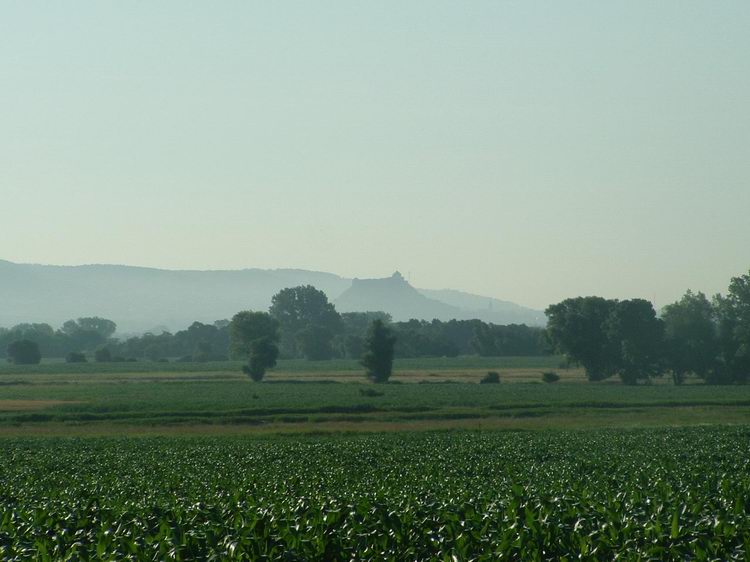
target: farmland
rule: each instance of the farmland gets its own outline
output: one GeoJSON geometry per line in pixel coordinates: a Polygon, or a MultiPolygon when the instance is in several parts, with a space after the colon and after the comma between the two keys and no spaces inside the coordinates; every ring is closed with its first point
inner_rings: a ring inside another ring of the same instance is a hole
{"type": "Polygon", "coordinates": [[[261,383],[253,383],[232,363],[196,364],[156,363],[72,365],[52,362],[26,368],[4,366],[0,383],[0,559],[264,560],[604,560],[746,560],[750,539],[750,386],[671,385],[667,379],[640,386],[586,382],[580,369],[559,369],[559,358],[539,358],[464,358],[401,361],[390,384],[370,385],[352,362],[283,362],[261,383]],[[490,368],[500,373],[500,384],[476,384],[490,368]],[[541,374],[556,369],[561,382],[543,384],[541,374]]]}
{"type": "Polygon", "coordinates": [[[571,432],[469,432],[261,439],[236,437],[198,438],[11,439],[5,442],[0,467],[0,554],[3,558],[68,559],[163,559],[371,560],[438,559],[465,560],[618,559],[629,560],[745,560],[750,544],[750,433],[743,427],[571,432]]]}
{"type": "Polygon", "coordinates": [[[283,363],[261,383],[252,383],[234,363],[188,364],[180,371],[175,363],[134,363],[130,372],[119,371],[129,364],[106,365],[97,372],[98,364],[49,363],[4,373],[0,378],[0,435],[79,435],[207,433],[254,433],[407,430],[462,428],[539,429],[689,425],[709,423],[750,423],[750,386],[671,385],[664,379],[652,385],[632,387],[613,383],[588,383],[579,369],[558,370],[562,382],[543,385],[540,375],[550,368],[551,358],[536,358],[467,358],[401,361],[390,385],[371,385],[350,362],[303,362],[283,363]],[[476,385],[490,367],[500,373],[501,384],[476,385]]]}

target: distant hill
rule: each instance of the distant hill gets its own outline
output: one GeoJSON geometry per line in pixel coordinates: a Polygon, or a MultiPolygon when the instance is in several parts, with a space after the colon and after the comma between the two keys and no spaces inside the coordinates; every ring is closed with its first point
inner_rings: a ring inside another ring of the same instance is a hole
{"type": "Polygon", "coordinates": [[[544,312],[525,307],[514,303],[489,297],[485,297],[450,289],[435,290],[419,289],[421,293],[430,298],[447,304],[459,309],[470,317],[498,324],[526,324],[530,326],[546,326],[546,317],[544,312]]]}
{"type": "Polygon", "coordinates": [[[408,320],[412,318],[430,320],[435,318],[445,320],[456,318],[463,318],[462,311],[458,308],[428,297],[410,285],[398,271],[388,278],[378,279],[353,279],[350,287],[334,301],[337,309],[341,312],[383,311],[389,313],[397,321],[408,320]]]}
{"type": "Polygon", "coordinates": [[[328,273],[293,269],[255,269],[212,271],[182,270],[178,271],[116,265],[57,266],[14,263],[0,260],[0,326],[8,327],[21,322],[46,322],[58,327],[66,320],[83,316],[102,316],[116,321],[119,332],[143,332],[161,326],[173,331],[184,328],[196,320],[206,322],[227,318],[242,309],[267,310],[274,294],[283,288],[306,284],[314,285],[325,292],[341,311],[385,310],[397,320],[413,318],[426,319],[477,318],[498,323],[526,323],[530,325],[544,325],[544,315],[540,312],[502,301],[454,291],[418,290],[411,286],[398,274],[386,279],[354,280],[328,273]]]}

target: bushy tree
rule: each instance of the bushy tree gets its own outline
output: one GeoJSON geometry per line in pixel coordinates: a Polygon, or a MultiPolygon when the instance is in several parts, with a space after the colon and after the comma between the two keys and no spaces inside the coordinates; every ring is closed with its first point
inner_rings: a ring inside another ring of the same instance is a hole
{"type": "Polygon", "coordinates": [[[365,340],[365,352],[361,361],[366,370],[367,375],[373,382],[380,383],[387,382],[392,373],[392,369],[396,339],[391,329],[380,319],[376,319],[372,323],[365,340]]]}
{"type": "Polygon", "coordinates": [[[7,350],[8,359],[15,364],[38,364],[41,360],[41,355],[39,345],[34,341],[26,339],[13,341],[9,344],[7,350]]]}
{"type": "Polygon", "coordinates": [[[249,361],[247,366],[243,367],[243,371],[250,376],[252,380],[258,382],[262,380],[267,369],[272,368],[276,365],[277,359],[279,354],[279,350],[275,340],[267,336],[251,341],[250,346],[249,361]]]}
{"type": "Polygon", "coordinates": [[[305,357],[310,360],[327,360],[333,358],[333,350],[332,345],[333,335],[329,328],[323,327],[310,326],[301,331],[298,335],[299,348],[305,357]]]}
{"type": "Polygon", "coordinates": [[[727,295],[723,297],[717,295],[714,301],[718,322],[718,326],[721,363],[715,377],[715,382],[746,382],[750,376],[750,273],[732,278],[727,295]]]}
{"type": "Polygon", "coordinates": [[[92,350],[104,344],[113,335],[116,330],[116,323],[110,320],[98,317],[83,317],[76,320],[69,320],[65,322],[60,330],[60,334],[66,341],[68,346],[77,349],[83,349],[92,350]]]}
{"type": "Polygon", "coordinates": [[[694,293],[688,290],[680,300],[664,307],[661,315],[665,328],[665,366],[672,372],[674,384],[682,384],[687,373],[692,373],[708,381],[713,381],[718,366],[719,342],[714,307],[702,292],[694,293]]]}
{"type": "Polygon", "coordinates": [[[261,381],[266,370],[275,366],[279,352],[277,343],[279,339],[279,322],[268,313],[243,311],[233,317],[229,327],[231,346],[236,355],[248,357],[248,365],[242,369],[247,374],[255,381],[261,381]]]}
{"type": "Polygon", "coordinates": [[[35,342],[43,356],[59,356],[64,355],[64,351],[59,346],[55,336],[55,332],[49,324],[43,323],[22,323],[14,326],[7,332],[5,342],[6,348],[11,343],[15,341],[28,340],[35,342]]]}
{"type": "Polygon", "coordinates": [[[633,384],[640,380],[660,375],[663,371],[663,351],[664,328],[663,322],[658,318],[651,302],[641,299],[632,299],[617,302],[607,318],[605,330],[609,344],[609,349],[613,350],[613,361],[624,383],[633,384]]]}
{"type": "Polygon", "coordinates": [[[663,361],[663,323],[658,319],[651,303],[641,299],[619,301],[595,297],[580,297],[565,300],[546,309],[548,320],[547,333],[550,340],[557,349],[583,366],[589,379],[593,381],[602,380],[618,372],[624,382],[630,384],[662,373],[663,361]]]}
{"type": "Polygon", "coordinates": [[[587,297],[570,298],[547,308],[545,312],[548,318],[547,333],[550,340],[558,350],[583,366],[590,381],[603,380],[616,372],[617,350],[613,348],[609,335],[605,329],[605,325],[616,305],[616,301],[593,296],[587,297]]]}
{"type": "Polygon", "coordinates": [[[96,362],[112,362],[112,356],[111,351],[106,347],[95,350],[94,358],[96,362]]]}
{"type": "MultiPolygon", "coordinates": [[[[303,354],[303,347],[306,340],[300,335],[311,330],[319,330],[315,337],[316,342],[320,344],[323,337],[329,338],[323,345],[313,346],[317,352],[326,352],[332,348],[331,341],[334,335],[341,330],[341,318],[333,304],[329,302],[325,293],[310,285],[283,289],[272,297],[272,304],[269,310],[270,315],[278,321],[281,329],[281,349],[284,355],[294,357],[303,354]]],[[[326,358],[331,358],[330,352],[326,358]]]]}
{"type": "Polygon", "coordinates": [[[84,363],[88,361],[85,354],[81,352],[77,352],[73,351],[73,352],[68,353],[65,359],[66,363],[84,363]]]}

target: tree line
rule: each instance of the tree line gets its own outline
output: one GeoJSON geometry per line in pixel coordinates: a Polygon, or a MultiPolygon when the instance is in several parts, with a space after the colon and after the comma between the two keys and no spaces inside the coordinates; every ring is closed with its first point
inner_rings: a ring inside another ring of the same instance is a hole
{"type": "Polygon", "coordinates": [[[681,384],[690,373],[712,384],[746,383],[750,374],[750,273],[732,279],[726,295],[716,295],[711,301],[703,293],[687,291],[681,299],[665,307],[658,317],[651,303],[642,299],[616,300],[593,296],[567,299],[547,308],[547,335],[555,349],[583,367],[589,380],[598,381],[618,374],[625,384],[635,384],[670,373],[675,384],[681,384]]]}
{"type": "MultiPolygon", "coordinates": [[[[379,320],[392,331],[398,342],[395,351],[395,357],[424,357],[470,355],[494,356],[541,355],[551,353],[543,329],[519,325],[500,326],[476,320],[424,321],[393,322],[390,316],[383,312],[339,313],[323,292],[309,285],[283,289],[273,297],[271,306],[266,314],[278,323],[278,345],[280,357],[319,360],[338,358],[360,359],[365,352],[368,331],[374,321],[379,320]]],[[[148,333],[124,339],[113,338],[117,326],[113,321],[95,317],[67,321],[57,331],[47,324],[21,324],[9,329],[0,329],[0,353],[17,362],[38,362],[41,357],[65,357],[70,361],[126,361],[142,360],[215,361],[246,356],[247,349],[239,349],[231,341],[230,320],[220,320],[213,323],[195,322],[185,329],[175,332],[148,333]]]]}

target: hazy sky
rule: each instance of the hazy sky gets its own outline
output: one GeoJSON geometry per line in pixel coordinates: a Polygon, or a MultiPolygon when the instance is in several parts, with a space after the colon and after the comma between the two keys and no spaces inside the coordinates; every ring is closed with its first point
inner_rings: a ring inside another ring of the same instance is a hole
{"type": "Polygon", "coordinates": [[[400,268],[418,287],[463,289],[538,307],[578,294],[648,298],[663,306],[689,287],[711,293],[725,290],[730,277],[750,270],[750,4],[747,0],[579,2],[481,1],[258,2],[114,1],[37,2],[4,0],[0,6],[0,258],[53,264],[120,263],[173,268],[299,267],[361,277],[385,276],[400,268]]]}

